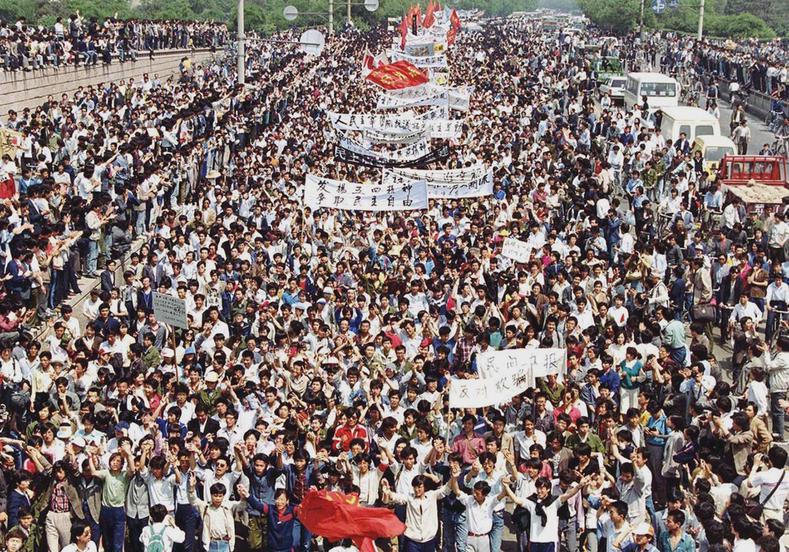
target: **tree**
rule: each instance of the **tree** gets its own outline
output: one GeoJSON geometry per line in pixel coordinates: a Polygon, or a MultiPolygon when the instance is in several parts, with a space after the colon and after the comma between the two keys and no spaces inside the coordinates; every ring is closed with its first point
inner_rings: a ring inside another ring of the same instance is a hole
{"type": "Polygon", "coordinates": [[[640,20],[640,0],[579,0],[579,6],[589,19],[594,23],[604,29],[623,34],[631,31],[637,28],[640,20]]]}

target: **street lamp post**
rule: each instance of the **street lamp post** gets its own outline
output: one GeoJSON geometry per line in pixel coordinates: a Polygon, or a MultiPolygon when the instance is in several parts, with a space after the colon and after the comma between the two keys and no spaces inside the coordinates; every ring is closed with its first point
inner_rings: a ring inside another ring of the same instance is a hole
{"type": "Polygon", "coordinates": [[[700,4],[699,19],[697,35],[697,40],[700,41],[702,40],[704,20],[705,0],[701,0],[700,4]]]}
{"type": "MultiPolygon", "coordinates": [[[[295,6],[289,5],[284,8],[283,13],[283,17],[289,21],[294,21],[300,15],[310,15],[323,17],[328,19],[329,35],[333,34],[334,7],[334,0],[328,0],[328,12],[300,12],[295,6]]],[[[358,5],[364,6],[367,11],[374,12],[379,8],[379,0],[365,0],[362,2],[354,2],[351,0],[347,0],[347,16],[349,23],[351,20],[351,6],[358,5]]]]}
{"type": "Polygon", "coordinates": [[[245,57],[244,38],[245,40],[244,31],[244,0],[238,0],[238,15],[237,24],[238,28],[237,43],[237,64],[238,82],[243,85],[245,82],[245,57]]]}

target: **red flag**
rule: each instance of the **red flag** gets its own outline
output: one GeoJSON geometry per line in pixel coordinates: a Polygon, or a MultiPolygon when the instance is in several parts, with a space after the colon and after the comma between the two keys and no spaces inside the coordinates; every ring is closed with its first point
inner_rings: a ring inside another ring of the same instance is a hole
{"type": "Polygon", "coordinates": [[[406,527],[395,515],[393,511],[385,508],[370,508],[359,506],[357,496],[333,492],[310,490],[300,505],[299,520],[311,533],[324,537],[331,541],[338,541],[350,537],[361,552],[375,552],[373,540],[377,538],[388,538],[402,534],[406,527]]]}
{"type": "Polygon", "coordinates": [[[407,88],[420,85],[429,82],[428,76],[422,71],[409,62],[404,60],[400,60],[393,63],[377,67],[370,72],[365,78],[387,90],[394,90],[407,88]]]}
{"type": "Polygon", "coordinates": [[[450,16],[450,23],[451,23],[449,31],[447,33],[447,44],[450,45],[454,44],[456,37],[457,33],[460,29],[461,26],[460,21],[455,9],[453,9],[450,16]]]}
{"type": "Polygon", "coordinates": [[[401,50],[404,50],[408,33],[409,25],[407,16],[404,16],[402,21],[400,25],[401,39],[401,50]]]}
{"type": "Polygon", "coordinates": [[[429,28],[434,24],[435,20],[434,14],[436,10],[436,6],[431,0],[428,4],[426,9],[426,13],[422,24],[424,28],[429,28]]]}

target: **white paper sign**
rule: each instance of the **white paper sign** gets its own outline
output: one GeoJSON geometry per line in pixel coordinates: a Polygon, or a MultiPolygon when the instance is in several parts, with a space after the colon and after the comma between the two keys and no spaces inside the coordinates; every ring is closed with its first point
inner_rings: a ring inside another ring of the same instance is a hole
{"type": "Polygon", "coordinates": [[[393,184],[362,184],[323,178],[308,173],[305,181],[304,194],[304,203],[313,209],[322,208],[330,208],[355,211],[403,211],[427,209],[428,203],[426,182],[409,180],[400,186],[393,184]]]}
{"type": "Polygon", "coordinates": [[[484,176],[489,171],[483,164],[478,164],[470,167],[466,167],[455,169],[433,170],[425,170],[406,168],[401,168],[393,169],[394,172],[416,179],[423,179],[433,183],[444,183],[446,184],[467,182],[484,176]]]}
{"type": "Polygon", "coordinates": [[[188,329],[185,301],[177,297],[170,295],[153,292],[153,300],[152,302],[154,314],[158,321],[180,328],[188,329]]]}
{"type": "Polygon", "coordinates": [[[564,349],[546,348],[548,349],[516,349],[481,353],[477,355],[478,380],[453,380],[450,389],[450,408],[473,408],[501,404],[507,402],[517,395],[535,386],[535,378],[555,374],[561,377],[566,365],[566,353],[564,349]]]}
{"type": "Polygon", "coordinates": [[[452,89],[442,92],[433,92],[421,97],[412,97],[381,93],[378,98],[376,108],[380,110],[397,109],[421,106],[440,105],[447,105],[449,109],[466,112],[469,111],[470,98],[470,94],[467,90],[452,89]]]}
{"type": "Polygon", "coordinates": [[[531,257],[531,253],[532,249],[530,245],[523,241],[513,238],[508,237],[504,241],[502,249],[502,256],[513,260],[520,263],[528,263],[531,257]]]}

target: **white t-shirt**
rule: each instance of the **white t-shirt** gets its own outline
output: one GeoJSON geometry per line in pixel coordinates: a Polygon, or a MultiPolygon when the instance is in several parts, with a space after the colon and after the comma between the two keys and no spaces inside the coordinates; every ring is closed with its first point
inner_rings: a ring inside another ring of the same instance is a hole
{"type": "Polygon", "coordinates": [[[768,470],[759,472],[754,475],[751,481],[752,487],[760,487],[760,502],[764,504],[764,508],[769,509],[778,510],[783,509],[783,505],[789,492],[789,474],[785,475],[782,480],[779,487],[765,503],[765,499],[773,491],[785,470],[776,468],[771,468],[768,470]]]}
{"type": "Polygon", "coordinates": [[[540,518],[536,513],[536,503],[531,500],[526,500],[525,506],[530,513],[530,542],[543,543],[554,543],[558,541],[559,536],[558,521],[559,521],[558,510],[562,503],[557,497],[549,506],[542,506],[546,516],[546,523],[544,527],[540,518]]]}
{"type": "Polygon", "coordinates": [[[167,525],[166,527],[163,522],[158,522],[144,528],[141,534],[140,539],[146,550],[150,541],[154,535],[162,534],[162,542],[164,551],[172,551],[174,543],[182,543],[185,538],[185,533],[177,527],[167,525]]]}

